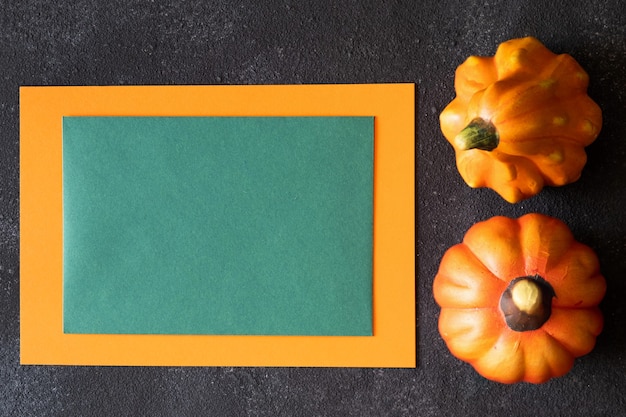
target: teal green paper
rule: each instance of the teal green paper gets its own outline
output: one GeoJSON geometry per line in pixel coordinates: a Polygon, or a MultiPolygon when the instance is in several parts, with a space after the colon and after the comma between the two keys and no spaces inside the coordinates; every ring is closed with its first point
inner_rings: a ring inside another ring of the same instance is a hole
{"type": "Polygon", "coordinates": [[[113,334],[318,335],[372,335],[372,265],[374,117],[65,117],[63,121],[63,228],[64,240],[63,317],[65,333],[113,334]]]}

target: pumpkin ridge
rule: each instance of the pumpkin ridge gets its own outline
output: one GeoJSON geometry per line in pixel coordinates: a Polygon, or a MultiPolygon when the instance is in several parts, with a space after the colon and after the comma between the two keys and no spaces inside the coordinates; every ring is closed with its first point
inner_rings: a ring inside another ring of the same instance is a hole
{"type": "Polygon", "coordinates": [[[603,320],[602,315],[598,308],[572,309],[563,309],[555,308],[556,316],[559,322],[549,322],[541,329],[545,332],[558,341],[575,357],[579,357],[589,353],[595,345],[597,337],[603,329],[603,320]],[[571,313],[567,310],[575,310],[577,314],[576,321],[577,325],[564,329],[560,326],[564,326],[559,323],[562,319],[571,324],[571,313]],[[571,338],[572,328],[575,329],[575,335],[571,338]]]}
{"type": "MultiPolygon", "coordinates": [[[[545,108],[538,108],[529,106],[514,113],[509,110],[509,108],[500,108],[493,111],[490,120],[496,127],[506,125],[513,125],[522,123],[519,120],[535,113],[542,115],[546,112],[545,108]]],[[[556,102],[551,104],[548,108],[561,109],[565,107],[562,103],[557,103],[556,100],[549,100],[556,102]]],[[[575,106],[571,105],[566,107],[575,108],[575,106]]],[[[562,128],[560,130],[566,130],[568,129],[562,128]]],[[[584,119],[584,116],[579,118],[584,119]]]]}
{"type": "Polygon", "coordinates": [[[571,141],[578,146],[585,147],[592,143],[598,136],[602,127],[602,120],[594,111],[582,112],[576,107],[585,105],[584,100],[578,100],[565,106],[559,103],[554,103],[542,109],[531,108],[512,116],[503,112],[507,117],[498,117],[500,112],[494,113],[489,121],[495,126],[501,139],[505,141],[522,141],[518,138],[511,138],[511,131],[520,136],[531,139],[536,137],[540,139],[546,136],[552,137],[556,140],[571,141]],[[546,114],[553,113],[551,120],[547,120],[546,114]],[[553,132],[545,135],[540,134],[547,130],[553,132]],[[557,123],[559,119],[564,121],[562,125],[557,123]]]}
{"type": "Polygon", "coordinates": [[[539,329],[547,338],[551,339],[554,342],[561,346],[571,354],[568,347],[567,349],[560,340],[554,336],[544,328],[543,327],[539,329]]]}
{"type": "Polygon", "coordinates": [[[561,75],[557,77],[554,77],[558,70],[560,70],[574,64],[575,67],[581,67],[576,62],[574,58],[570,54],[563,53],[559,54],[555,54],[554,58],[551,64],[547,65],[542,71],[539,71],[540,75],[549,78],[553,78],[560,79],[565,77],[561,75]]]}
{"type": "Polygon", "coordinates": [[[557,305],[552,304],[552,309],[571,310],[576,310],[595,311],[597,307],[593,305],[589,304],[589,305],[585,304],[581,304],[577,306],[573,306],[561,305],[557,304],[557,305]]]}
{"type": "Polygon", "coordinates": [[[511,376],[505,373],[499,374],[498,367],[490,366],[491,358],[494,355],[503,361],[499,365],[505,364],[510,361],[514,360],[515,357],[519,357],[518,352],[523,342],[522,337],[509,329],[504,325],[503,331],[488,349],[484,350],[482,354],[473,359],[468,361],[476,370],[481,375],[489,379],[504,383],[512,383],[523,378],[525,371],[525,362],[522,360],[520,365],[522,369],[517,370],[516,375],[511,376]],[[498,355],[499,351],[496,347],[498,345],[507,348],[512,345],[513,349],[506,352],[506,357],[498,355]],[[505,374],[508,378],[502,378],[505,374]]]}
{"type": "Polygon", "coordinates": [[[505,328],[500,335],[493,343],[489,349],[486,349],[483,355],[484,356],[488,355],[490,351],[496,350],[495,347],[499,342],[505,345],[512,345],[513,349],[508,354],[509,357],[513,355],[517,355],[520,349],[524,350],[523,343],[523,339],[520,335],[512,334],[506,334],[510,330],[505,324],[505,328]],[[507,339],[511,337],[517,339],[512,343],[507,339]]]}
{"type": "MultiPolygon", "coordinates": [[[[515,158],[521,158],[525,160],[529,166],[529,170],[532,166],[536,172],[542,173],[542,171],[536,162],[532,159],[526,156],[508,153],[506,153],[507,157],[510,158],[514,157],[515,158]]],[[[527,194],[521,188],[519,185],[515,187],[521,194],[527,194]]],[[[514,161],[503,161],[501,162],[506,163],[514,165],[514,161]]]]}
{"type": "MultiPolygon", "coordinates": [[[[585,349],[586,353],[582,353],[580,354],[574,352],[577,350],[583,350],[577,348],[571,344],[567,344],[567,341],[562,341],[555,337],[551,333],[544,331],[545,335],[551,339],[562,348],[563,351],[568,353],[573,361],[576,357],[580,357],[590,352],[585,349]]],[[[568,369],[563,374],[567,373],[568,369]]],[[[562,375],[557,375],[560,376],[562,375]]]]}
{"type": "Polygon", "coordinates": [[[552,284],[557,292],[562,295],[553,299],[553,304],[558,307],[583,308],[596,306],[600,302],[604,296],[606,291],[606,284],[603,276],[600,270],[599,262],[595,256],[580,244],[573,242],[566,250],[563,256],[549,265],[545,275],[551,278],[552,284]],[[571,270],[571,264],[586,256],[590,258],[590,263],[583,268],[577,267],[571,270]],[[571,255],[575,250],[576,258],[571,255]],[[582,275],[584,279],[577,278],[582,275]]]}
{"type": "MultiPolygon", "coordinates": [[[[595,330],[589,329],[589,333],[595,337],[600,334],[604,326],[604,317],[602,311],[598,305],[591,305],[577,308],[573,307],[569,308],[553,307],[556,309],[567,310],[575,310],[583,312],[593,318],[593,320],[597,320],[597,329],[595,330]]],[[[589,322],[587,320],[587,325],[589,322]]]]}
{"type": "Polygon", "coordinates": [[[573,145],[580,145],[580,141],[577,139],[569,136],[563,135],[564,136],[556,135],[547,135],[545,136],[535,136],[529,137],[527,135],[524,139],[507,140],[506,135],[504,139],[500,135],[500,142],[512,144],[519,143],[532,142],[544,140],[549,140],[553,139],[558,138],[559,142],[564,142],[573,145]]]}
{"type": "MultiPolygon", "coordinates": [[[[475,262],[476,266],[489,273],[490,274],[483,278],[490,281],[489,284],[498,285],[507,283],[491,271],[485,264],[467,244],[462,242],[449,249],[448,252],[452,253],[452,250],[457,251],[464,257],[471,257],[473,262],[475,262]]],[[[456,288],[461,288],[472,289],[473,287],[469,285],[465,285],[455,278],[454,273],[440,267],[437,276],[441,276],[445,281],[445,285],[453,286],[456,288]]],[[[446,253],[443,257],[447,258],[446,253]]]]}
{"type": "Polygon", "coordinates": [[[547,65],[543,70],[539,71],[539,74],[544,78],[550,78],[554,79],[555,78],[559,79],[562,77],[553,77],[557,72],[557,70],[562,69],[564,65],[567,61],[566,54],[554,54],[556,55],[553,60],[551,64],[547,65]]]}
{"type": "MultiPolygon", "coordinates": [[[[552,363],[552,361],[549,357],[545,355],[545,351],[541,350],[540,352],[542,360],[542,364],[541,367],[547,368],[546,376],[538,380],[540,382],[544,382],[552,378],[562,376],[571,370],[575,357],[568,348],[567,348],[557,339],[552,336],[542,329],[537,329],[538,334],[544,335],[550,342],[550,349],[559,349],[566,358],[567,366],[560,366],[557,364],[552,363]]],[[[525,373],[530,367],[527,365],[528,361],[538,352],[525,352],[524,353],[525,373]]],[[[536,382],[532,380],[526,380],[529,382],[536,382]]]]}
{"type": "MultiPolygon", "coordinates": [[[[474,252],[468,242],[463,242],[462,245],[463,245],[467,255],[471,256],[484,270],[489,272],[490,276],[496,279],[496,282],[502,282],[507,283],[511,281],[505,277],[498,276],[495,272],[491,270],[485,262],[474,252]]],[[[514,279],[515,277],[510,278],[514,279]]]]}
{"type": "Polygon", "coordinates": [[[492,348],[494,343],[499,339],[500,333],[498,329],[494,329],[493,318],[497,316],[498,312],[494,310],[482,309],[452,308],[452,309],[447,308],[441,312],[438,327],[442,337],[451,352],[454,352],[455,356],[463,360],[470,362],[481,357],[492,348]],[[462,323],[469,319],[474,320],[474,325],[467,326],[462,323]]]}
{"type": "Polygon", "coordinates": [[[575,241],[574,237],[567,225],[557,218],[545,216],[548,218],[544,219],[536,216],[526,215],[519,219],[522,224],[523,233],[520,233],[519,237],[522,242],[522,247],[526,248],[524,254],[527,266],[532,268],[532,274],[538,274],[551,285],[557,297],[561,289],[559,287],[560,282],[551,282],[547,269],[559,263],[572,247],[575,241]]]}
{"type": "Polygon", "coordinates": [[[589,82],[589,77],[587,73],[574,58],[569,54],[558,54],[555,59],[556,64],[548,76],[558,82],[560,81],[567,82],[568,87],[565,91],[564,95],[558,94],[559,97],[564,98],[573,97],[579,95],[586,95],[589,82]],[[578,77],[580,83],[576,84],[572,83],[572,79],[568,74],[568,70],[572,70],[576,72],[575,77],[578,77]],[[559,74],[557,75],[558,72],[564,72],[559,74]]]}
{"type": "Polygon", "coordinates": [[[502,282],[506,284],[516,277],[509,279],[505,277],[501,277],[499,276],[493,271],[470,249],[468,252],[472,254],[470,255],[475,258],[478,262],[482,266],[484,270],[488,271],[490,275],[491,276],[502,282]]]}
{"type": "MultiPolygon", "coordinates": [[[[506,99],[499,97],[493,106],[485,103],[484,108],[494,108],[493,112],[492,121],[497,115],[502,114],[506,115],[506,119],[514,119],[523,115],[536,111],[536,95],[542,93],[545,95],[541,98],[540,103],[544,104],[550,101],[556,100],[556,95],[554,92],[546,91],[546,88],[537,83],[535,79],[531,79],[523,82],[521,85],[515,85],[514,88],[508,87],[515,92],[502,91],[498,92],[498,88],[493,94],[500,96],[512,95],[512,97],[506,97],[506,99]],[[523,106],[518,104],[523,100],[530,100],[534,104],[523,106]]],[[[504,81],[516,81],[516,79],[504,79],[496,82],[504,84],[504,81]]],[[[485,99],[488,103],[490,98],[487,94],[485,99]]]]}

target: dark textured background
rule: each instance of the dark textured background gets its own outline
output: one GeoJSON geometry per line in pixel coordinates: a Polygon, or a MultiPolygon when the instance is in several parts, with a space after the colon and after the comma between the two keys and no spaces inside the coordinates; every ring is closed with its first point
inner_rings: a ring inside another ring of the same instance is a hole
{"type": "Polygon", "coordinates": [[[624,217],[626,160],[626,4],[621,0],[552,2],[479,0],[375,1],[258,1],[98,1],[0,0],[0,416],[297,416],[626,416],[626,341],[624,299],[626,288],[626,221],[624,217]],[[368,82],[413,82],[417,84],[418,276],[418,367],[414,369],[127,368],[19,366],[19,114],[18,89],[20,85],[215,84],[358,83],[368,82]],[[557,216],[567,222],[578,239],[597,250],[609,288],[602,306],[607,323],[594,352],[578,360],[569,375],[540,386],[521,384],[510,386],[489,382],[450,355],[435,329],[438,313],[430,288],[443,251],[460,240],[472,223],[496,215],[518,216],[530,211],[557,216]],[[439,131],[438,114],[453,97],[453,70],[470,54],[492,55],[500,41],[533,34],[555,52],[572,54],[591,75],[590,94],[604,110],[604,126],[598,140],[588,148],[588,163],[579,182],[556,189],[545,189],[539,196],[512,206],[491,191],[468,189],[456,171],[452,150],[439,131]]]}

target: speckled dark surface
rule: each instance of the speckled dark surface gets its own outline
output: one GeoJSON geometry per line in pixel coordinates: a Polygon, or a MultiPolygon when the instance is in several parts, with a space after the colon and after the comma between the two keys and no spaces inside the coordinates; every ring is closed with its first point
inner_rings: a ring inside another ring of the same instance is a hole
{"type": "Polygon", "coordinates": [[[17,1],[0,0],[0,416],[295,416],[626,416],[626,314],[623,301],[626,289],[626,218],[622,212],[626,199],[626,6],[621,0],[548,2],[492,1],[278,1],[17,1]],[[418,89],[417,111],[418,261],[417,282],[418,365],[417,369],[176,368],[56,367],[19,365],[19,121],[18,87],[24,85],[210,84],[416,82],[418,89]],[[607,322],[594,352],[578,360],[570,374],[540,386],[522,384],[507,386],[487,381],[449,354],[436,330],[438,311],[430,289],[443,251],[460,240],[472,223],[499,214],[515,216],[535,211],[559,217],[569,225],[578,239],[596,249],[609,287],[602,307],[607,322]],[[470,54],[492,55],[500,41],[527,35],[536,36],[554,51],[571,53],[591,75],[590,94],[604,110],[604,126],[598,140],[588,148],[589,160],[580,182],[556,189],[545,189],[540,195],[517,205],[508,204],[491,191],[469,189],[456,172],[452,151],[439,132],[438,114],[453,97],[453,70],[470,54]]]}

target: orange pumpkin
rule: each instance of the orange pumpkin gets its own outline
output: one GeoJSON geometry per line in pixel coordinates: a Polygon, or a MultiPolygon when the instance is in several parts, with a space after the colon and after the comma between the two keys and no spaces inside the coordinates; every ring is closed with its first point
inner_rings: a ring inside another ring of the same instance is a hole
{"type": "Polygon", "coordinates": [[[553,53],[533,37],[509,40],[501,44],[493,57],[471,56],[457,68],[455,78],[456,97],[440,114],[440,123],[443,134],[455,150],[457,167],[465,182],[472,187],[490,187],[512,204],[537,194],[545,186],[560,186],[578,180],[587,159],[584,148],[595,140],[601,128],[602,116],[599,106],[587,95],[588,75],[570,55],[553,53]]]}
{"type": "Polygon", "coordinates": [[[603,318],[598,305],[605,293],[606,283],[600,272],[598,259],[592,249],[576,241],[567,226],[559,220],[548,216],[533,213],[515,219],[499,216],[476,224],[468,230],[462,242],[450,248],[443,257],[433,287],[435,299],[441,308],[439,320],[439,332],[453,355],[471,364],[478,373],[489,379],[504,383],[526,382],[539,383],[564,375],[571,369],[575,358],[590,353],[603,326],[603,318]]]}

